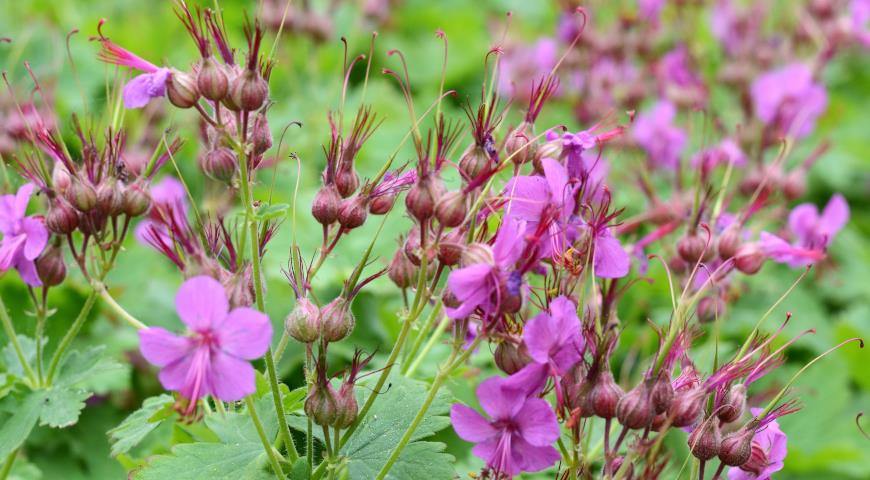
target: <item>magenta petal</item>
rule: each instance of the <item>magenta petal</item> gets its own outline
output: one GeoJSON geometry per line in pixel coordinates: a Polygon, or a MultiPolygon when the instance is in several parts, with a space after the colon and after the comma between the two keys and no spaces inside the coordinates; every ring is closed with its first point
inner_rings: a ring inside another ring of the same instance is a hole
{"type": "Polygon", "coordinates": [[[243,359],[252,360],[263,356],[269,348],[272,335],[272,326],[267,315],[254,309],[242,307],[234,310],[228,315],[221,326],[215,326],[222,351],[243,359]]]}
{"type": "Polygon", "coordinates": [[[139,331],[140,345],[140,350],[144,358],[150,363],[159,367],[163,367],[172,363],[180,360],[190,352],[192,348],[189,338],[179,336],[159,327],[149,327],[139,331]]]}
{"type": "Polygon", "coordinates": [[[508,377],[503,380],[502,389],[512,389],[523,392],[523,396],[537,395],[543,388],[546,384],[549,373],[549,365],[542,363],[530,363],[517,372],[508,377]]]}
{"type": "Polygon", "coordinates": [[[450,318],[464,318],[473,312],[476,307],[487,301],[491,293],[489,289],[489,282],[486,280],[492,271],[492,266],[484,264],[477,264],[456,270],[450,273],[447,284],[449,289],[457,298],[461,303],[460,307],[454,309],[450,308],[445,310],[450,318]]]}
{"type": "Polygon", "coordinates": [[[522,407],[526,392],[518,388],[504,388],[506,379],[498,377],[493,377],[486,380],[479,385],[476,391],[477,396],[484,411],[494,420],[504,419],[512,417],[518,409],[522,407]]]}
{"type": "Polygon", "coordinates": [[[454,429],[459,437],[470,442],[482,442],[492,437],[497,434],[496,430],[492,427],[488,421],[472,408],[462,404],[454,404],[451,409],[450,416],[454,429]]]}
{"type": "Polygon", "coordinates": [[[26,210],[31,196],[34,189],[34,183],[26,183],[20,187],[15,196],[13,212],[16,217],[20,218],[25,216],[26,210]]]}
{"type": "Polygon", "coordinates": [[[521,471],[518,465],[514,462],[510,451],[503,451],[510,448],[510,434],[503,434],[483,442],[479,443],[472,449],[472,453],[486,462],[487,466],[493,469],[497,469],[500,473],[512,476],[517,474],[521,471]]]}
{"type": "Polygon", "coordinates": [[[11,236],[6,234],[0,243],[0,271],[5,271],[12,267],[16,259],[17,254],[26,241],[26,236],[24,235],[11,236]]]}
{"type": "Polygon", "coordinates": [[[23,231],[27,237],[24,250],[24,257],[30,260],[34,260],[41,254],[48,242],[48,232],[43,222],[33,217],[27,217],[22,220],[21,226],[23,231]]]}
{"type": "Polygon", "coordinates": [[[213,325],[221,323],[226,317],[229,309],[229,305],[224,288],[217,280],[207,276],[198,276],[186,280],[179,289],[176,295],[176,308],[180,318],[191,330],[198,331],[210,329],[213,325]]]}
{"type": "Polygon", "coordinates": [[[790,212],[788,220],[789,228],[798,238],[802,244],[807,244],[811,243],[814,229],[815,229],[819,219],[818,211],[815,205],[809,203],[805,203],[797,206],[790,212]]]}
{"type": "Polygon", "coordinates": [[[205,374],[200,367],[195,373],[194,369],[200,365],[194,365],[194,361],[197,351],[192,349],[184,356],[173,362],[166,365],[160,371],[158,377],[163,387],[168,390],[178,391],[187,398],[191,398],[192,388],[191,379],[195,378],[197,373],[201,376],[205,374]]]}
{"type": "Polygon", "coordinates": [[[517,413],[514,418],[522,438],[532,445],[537,446],[549,446],[559,438],[559,425],[555,415],[547,401],[539,398],[528,398],[521,409],[517,413]]]}
{"type": "Polygon", "coordinates": [[[522,235],[525,227],[525,223],[509,217],[502,222],[493,245],[493,251],[496,262],[500,267],[504,267],[512,265],[518,260],[524,249],[525,245],[522,235]]]}
{"type": "Polygon", "coordinates": [[[535,472],[543,470],[555,464],[561,457],[557,450],[551,446],[535,446],[530,444],[522,438],[513,437],[511,455],[519,470],[529,472],[535,472]]]}
{"type": "Polygon", "coordinates": [[[850,212],[848,204],[843,196],[839,194],[834,194],[822,212],[820,220],[821,225],[828,237],[828,241],[838,232],[843,228],[848,221],[850,216],[850,212]]]}
{"type": "Polygon", "coordinates": [[[506,201],[505,210],[505,214],[522,220],[533,221],[537,221],[545,205],[549,202],[550,196],[549,188],[545,179],[539,176],[518,176],[509,180],[504,190],[504,196],[506,201]]]}
{"type": "Polygon", "coordinates": [[[557,346],[559,338],[559,334],[550,315],[545,312],[541,312],[527,323],[523,330],[523,340],[528,350],[530,357],[538,363],[546,363],[550,360],[551,351],[557,346]]]}
{"type": "Polygon", "coordinates": [[[209,388],[209,392],[217,398],[224,401],[235,401],[240,400],[246,396],[255,392],[255,373],[253,367],[247,362],[223,353],[218,353],[211,357],[211,364],[207,374],[209,388]]]}
{"type": "Polygon", "coordinates": [[[568,183],[568,175],[564,166],[555,160],[550,158],[545,158],[542,162],[546,180],[549,187],[552,200],[561,207],[563,211],[569,214],[573,212],[574,206],[573,192],[568,183]]]}
{"type": "Polygon", "coordinates": [[[630,267],[630,257],[622,247],[618,240],[608,233],[605,235],[598,235],[595,240],[595,247],[593,256],[594,270],[595,275],[601,278],[621,278],[628,274],[630,267]]]}
{"type": "Polygon", "coordinates": [[[24,282],[31,287],[37,287],[42,286],[42,282],[39,277],[34,260],[28,260],[22,256],[19,256],[17,262],[15,263],[15,267],[24,282]]]}
{"type": "Polygon", "coordinates": [[[153,73],[148,73],[139,75],[130,80],[123,89],[123,96],[125,107],[131,109],[144,107],[149,102],[151,98],[163,96],[165,92],[165,86],[169,76],[169,69],[160,69],[153,73]]]}

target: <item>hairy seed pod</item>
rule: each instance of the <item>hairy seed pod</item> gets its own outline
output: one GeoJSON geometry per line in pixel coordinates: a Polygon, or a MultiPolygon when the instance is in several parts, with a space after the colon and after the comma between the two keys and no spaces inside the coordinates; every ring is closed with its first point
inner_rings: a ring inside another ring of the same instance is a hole
{"type": "Polygon", "coordinates": [[[464,267],[477,264],[487,264],[492,265],[495,263],[494,254],[491,247],[487,244],[475,242],[467,246],[462,253],[461,264],[464,267]]]}
{"type": "Polygon", "coordinates": [[[364,224],[367,218],[367,210],[363,199],[359,196],[342,200],[339,206],[337,219],[340,225],[348,230],[356,228],[364,224]]]}
{"type": "Polygon", "coordinates": [[[468,181],[479,176],[489,164],[489,158],[484,150],[472,143],[463,154],[459,163],[459,168],[464,180],[468,181]]]}
{"type": "Polygon", "coordinates": [[[97,206],[97,194],[93,186],[85,180],[75,180],[66,191],[66,198],[72,206],[81,212],[88,212],[97,206]]]}
{"type": "Polygon", "coordinates": [[[532,362],[531,358],[524,343],[512,340],[506,340],[499,343],[494,352],[494,359],[497,366],[504,372],[510,376],[532,362]]]}
{"type": "Polygon", "coordinates": [[[193,107],[199,101],[199,93],[197,85],[197,79],[191,74],[173,69],[166,85],[167,96],[171,104],[179,108],[185,109],[193,107]]]}
{"type": "Polygon", "coordinates": [[[233,103],[243,111],[254,111],[262,107],[268,96],[269,89],[268,84],[257,70],[245,70],[243,73],[235,77],[230,83],[230,87],[229,94],[233,103]]]}
{"type": "Polygon", "coordinates": [[[668,411],[672,403],[675,394],[671,383],[667,376],[662,372],[653,384],[651,394],[651,398],[653,409],[656,414],[660,414],[668,411]]]}
{"type": "Polygon", "coordinates": [[[52,245],[47,248],[35,261],[36,270],[39,278],[45,287],[52,287],[62,283],[66,275],[66,268],[64,260],[63,250],[58,245],[52,245]]]}
{"type": "Polygon", "coordinates": [[[535,144],[530,141],[529,135],[530,125],[526,122],[524,122],[509,134],[505,141],[505,151],[515,165],[523,165],[535,157],[535,144]]]}
{"type": "Polygon", "coordinates": [[[151,204],[151,199],[149,193],[138,184],[128,185],[124,192],[124,214],[132,218],[141,215],[148,211],[151,204]]]}
{"type": "Polygon", "coordinates": [[[717,244],[717,248],[719,256],[723,261],[734,257],[742,244],[742,240],[739,229],[738,227],[734,226],[726,229],[719,237],[717,244]]]}
{"type": "Polygon", "coordinates": [[[78,227],[79,221],[79,214],[64,198],[56,198],[52,203],[49,211],[45,219],[45,224],[49,231],[58,235],[65,235],[71,233],[78,227]]]}
{"type": "Polygon", "coordinates": [[[436,203],[440,200],[442,187],[439,182],[429,177],[418,179],[418,182],[412,186],[406,195],[405,202],[407,208],[410,214],[420,222],[423,222],[434,216],[436,203]]]}
{"type": "Polygon", "coordinates": [[[358,404],[355,397],[353,384],[345,383],[340,388],[336,397],[336,417],[332,425],[336,428],[341,429],[345,429],[351,426],[356,420],[358,416],[358,404]]]}
{"type": "Polygon", "coordinates": [[[466,237],[466,232],[462,229],[455,229],[440,238],[438,245],[438,259],[444,266],[456,266],[460,261],[464,248],[466,237]]]}
{"type": "Polygon", "coordinates": [[[304,410],[307,417],[312,419],[314,423],[320,426],[330,426],[334,424],[337,417],[337,393],[328,383],[324,385],[320,385],[316,381],[312,386],[308,396],[304,404],[304,410]]]}
{"type": "Polygon", "coordinates": [[[689,436],[688,444],[693,455],[700,460],[706,461],[716,457],[719,453],[722,437],[718,420],[714,418],[704,420],[689,436]]]}
{"type": "Polygon", "coordinates": [[[337,342],[347,337],[353,331],[355,324],[355,318],[350,308],[350,303],[345,298],[340,296],[335,299],[321,309],[321,335],[324,340],[328,342],[337,342]]]}
{"type": "Polygon", "coordinates": [[[227,72],[225,67],[220,64],[212,57],[207,57],[201,62],[199,71],[197,75],[197,87],[200,94],[207,99],[215,102],[220,101],[227,95],[229,83],[227,72]]]}
{"type": "Polygon", "coordinates": [[[297,298],[297,302],[294,308],[288,315],[285,320],[285,326],[286,330],[290,336],[301,343],[312,343],[317,341],[320,337],[321,323],[321,318],[320,309],[312,302],[305,297],[297,298]]]}
{"type": "Polygon", "coordinates": [[[225,183],[229,183],[232,179],[236,171],[237,161],[235,153],[229,148],[225,147],[217,147],[200,156],[200,167],[206,175],[215,180],[225,183]]]}
{"type": "Polygon", "coordinates": [[[358,189],[360,181],[358,175],[354,169],[351,167],[349,168],[339,169],[336,173],[335,182],[338,192],[342,198],[348,198],[358,189]]]}
{"type": "Polygon", "coordinates": [[[595,381],[589,394],[588,402],[594,414],[599,417],[606,419],[615,417],[617,412],[617,406],[620,400],[624,395],[623,389],[616,384],[610,371],[607,369],[600,373],[595,381]]]}
{"type": "Polygon", "coordinates": [[[385,194],[374,197],[369,203],[369,213],[376,215],[383,215],[389,212],[394,206],[396,198],[396,194],[385,194]]]}
{"type": "Polygon", "coordinates": [[[316,194],[312,202],[312,216],[322,225],[327,226],[332,224],[337,221],[339,208],[341,203],[341,197],[334,184],[326,184],[316,194]]]}
{"type": "Polygon", "coordinates": [[[115,216],[120,215],[123,211],[124,204],[123,199],[123,192],[120,184],[113,180],[108,180],[103,182],[96,188],[97,198],[97,204],[96,208],[104,215],[115,216]]]}
{"type": "Polygon", "coordinates": [[[52,187],[58,194],[64,194],[71,184],[72,180],[69,172],[65,166],[60,162],[55,162],[52,172],[52,187]]]}
{"type": "Polygon", "coordinates": [[[639,429],[644,428],[650,425],[654,416],[654,412],[651,400],[651,389],[649,384],[645,381],[643,381],[623,396],[619,401],[617,405],[616,414],[617,420],[624,426],[630,429],[639,429]]]}
{"type": "Polygon", "coordinates": [[[735,384],[730,387],[722,402],[722,405],[716,410],[719,420],[726,424],[734,422],[740,418],[746,408],[747,396],[747,387],[743,384],[735,384]]]}
{"type": "Polygon", "coordinates": [[[718,456],[722,462],[726,465],[734,467],[739,467],[744,465],[750,460],[752,452],[752,441],[754,437],[756,429],[751,424],[725,436],[721,442],[718,456]]]}
{"type": "Polygon", "coordinates": [[[700,389],[693,389],[691,390],[684,390],[676,393],[670,408],[669,414],[672,419],[672,425],[678,428],[687,427],[694,424],[702,413],[704,396],[700,389]]]}
{"type": "Polygon", "coordinates": [[[262,155],[268,151],[273,145],[273,138],[265,112],[260,112],[255,117],[251,128],[250,137],[250,141],[253,147],[253,151],[256,156],[262,155]]]}
{"type": "Polygon", "coordinates": [[[706,247],[704,239],[696,234],[687,234],[680,239],[677,244],[677,252],[682,259],[688,263],[693,265],[705,256],[705,247],[706,247]]]}
{"type": "Polygon", "coordinates": [[[418,273],[418,269],[410,260],[400,247],[395,253],[388,267],[387,274],[390,279],[400,288],[404,289],[414,286],[418,273]]]}
{"type": "Polygon", "coordinates": [[[739,248],[735,255],[734,260],[735,268],[741,272],[748,275],[753,275],[759,271],[763,265],[766,257],[759,247],[753,244],[745,244],[739,248]]]}
{"type": "Polygon", "coordinates": [[[435,215],[441,225],[451,228],[461,225],[465,219],[467,211],[466,195],[460,190],[448,192],[442,195],[436,206],[435,215]]]}

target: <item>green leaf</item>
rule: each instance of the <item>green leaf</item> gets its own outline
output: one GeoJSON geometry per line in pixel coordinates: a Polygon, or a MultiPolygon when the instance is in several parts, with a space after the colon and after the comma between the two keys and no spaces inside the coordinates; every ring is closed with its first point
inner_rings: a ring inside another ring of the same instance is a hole
{"type": "Polygon", "coordinates": [[[91,393],[81,389],[71,388],[54,387],[44,392],[45,396],[42,411],[40,415],[40,425],[46,425],[56,428],[62,428],[70,426],[77,422],[81,412],[85,405],[84,401],[91,396],[91,393]]]}
{"type": "Polygon", "coordinates": [[[260,207],[255,214],[255,219],[259,221],[269,220],[286,216],[291,206],[287,204],[273,204],[260,207]]]}
{"type": "Polygon", "coordinates": [[[308,474],[308,464],[307,457],[302,456],[293,465],[289,474],[290,480],[307,480],[310,478],[308,474]]]}
{"type": "MultiPolygon", "coordinates": [[[[283,394],[283,406],[286,413],[290,413],[300,411],[303,409],[305,400],[307,393],[307,386],[302,386],[283,394]]],[[[286,385],[281,384],[281,388],[286,385]]]]}
{"type": "Polygon", "coordinates": [[[128,452],[140,442],[149,433],[159,426],[166,417],[154,419],[167,404],[171,406],[174,401],[173,397],[167,394],[163,394],[158,396],[149,398],[144,401],[142,407],[131,414],[119,425],[108,432],[110,439],[112,457],[128,452]]]}
{"type": "Polygon", "coordinates": [[[103,354],[105,346],[101,345],[91,347],[84,351],[75,350],[70,353],[63,362],[59,372],[58,377],[54,383],[55,385],[70,386],[80,383],[86,380],[90,377],[108,371],[123,368],[120,364],[111,359],[105,358],[103,354]]]}
{"type": "MultiPolygon", "coordinates": [[[[427,384],[396,375],[391,378],[389,390],[382,393],[356,431],[341,451],[348,459],[349,479],[354,480],[369,480],[377,475],[405,431],[419,411],[429,389],[427,384]]],[[[438,442],[422,442],[418,440],[428,437],[450,424],[449,418],[443,416],[450,409],[450,395],[443,389],[436,397],[423,420],[391,469],[386,478],[396,480],[424,478],[428,480],[449,480],[456,476],[452,465],[455,458],[444,452],[445,444],[438,442]]]]}
{"type": "Polygon", "coordinates": [[[12,396],[5,397],[0,403],[0,458],[4,458],[23,443],[29,435],[40,415],[46,395],[44,391],[33,391],[22,399],[12,396]]]}
{"type": "MultiPolygon", "coordinates": [[[[12,375],[19,378],[25,378],[24,370],[20,362],[12,343],[10,342],[2,349],[2,362],[0,365],[4,365],[7,372],[12,375]]],[[[32,366],[36,355],[36,347],[35,340],[29,337],[20,334],[16,336],[26,361],[32,366]]]]}

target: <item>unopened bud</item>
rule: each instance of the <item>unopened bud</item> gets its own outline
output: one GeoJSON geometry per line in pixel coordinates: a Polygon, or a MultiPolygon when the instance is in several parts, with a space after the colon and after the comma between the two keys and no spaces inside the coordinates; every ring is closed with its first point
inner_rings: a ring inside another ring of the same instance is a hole
{"type": "Polygon", "coordinates": [[[255,155],[262,155],[272,147],[273,143],[273,139],[266,115],[262,111],[255,116],[250,135],[250,140],[253,146],[253,151],[255,155]]]}
{"type": "MultiPolygon", "coordinates": [[[[424,252],[421,242],[420,230],[418,226],[414,226],[410,231],[403,247],[404,252],[414,265],[418,266],[421,265],[424,252]]],[[[426,251],[427,264],[431,264],[434,260],[436,252],[433,244],[434,240],[431,230],[427,230],[426,251]]]]}
{"type": "Polygon", "coordinates": [[[535,156],[534,148],[535,144],[530,141],[527,131],[528,129],[528,124],[524,122],[516,129],[511,132],[505,141],[505,151],[515,164],[519,165],[523,165],[535,156]]]}
{"type": "Polygon", "coordinates": [[[304,404],[304,410],[307,417],[312,419],[314,423],[320,426],[328,426],[333,425],[337,417],[337,394],[329,384],[321,385],[314,383],[304,404]]]}
{"type": "Polygon", "coordinates": [[[718,294],[700,299],[696,308],[698,319],[701,323],[710,323],[719,318],[722,318],[725,312],[726,305],[724,300],[718,294]]]}
{"type": "Polygon", "coordinates": [[[341,197],[334,184],[327,184],[320,189],[315,196],[312,202],[312,215],[321,225],[328,226],[335,222],[338,218],[338,212],[341,201],[341,197]]]}
{"type": "Polygon", "coordinates": [[[116,216],[122,214],[124,209],[123,192],[119,184],[114,181],[104,181],[96,188],[97,200],[97,209],[105,215],[116,216]]]}
{"type": "Polygon", "coordinates": [[[744,274],[751,275],[757,273],[763,265],[766,258],[764,254],[758,246],[753,244],[745,244],[740,247],[736,253],[734,259],[735,260],[734,264],[737,269],[744,274]]]}
{"type": "Polygon", "coordinates": [[[312,343],[318,340],[320,336],[321,324],[320,310],[316,305],[305,297],[297,298],[297,302],[294,308],[288,315],[285,320],[285,326],[286,330],[291,337],[302,343],[312,343]]]}
{"type": "Polygon", "coordinates": [[[352,425],[356,420],[358,416],[358,404],[355,397],[353,384],[349,383],[345,383],[340,388],[336,398],[337,411],[335,420],[333,426],[339,429],[345,429],[352,425]]]}
{"type": "Polygon", "coordinates": [[[452,266],[456,265],[460,262],[463,251],[466,238],[466,232],[462,229],[454,229],[447,234],[441,237],[438,243],[438,259],[444,266],[452,266]]]}
{"type": "Polygon", "coordinates": [[[721,433],[718,420],[714,418],[709,418],[704,421],[689,435],[688,444],[693,455],[697,458],[704,461],[710,460],[718,455],[722,439],[721,433]]]}
{"type": "Polygon", "coordinates": [[[358,175],[352,167],[348,168],[340,169],[336,172],[335,182],[338,192],[342,198],[350,197],[357,189],[360,183],[358,175]]]}
{"type": "Polygon", "coordinates": [[[91,210],[97,206],[97,195],[95,189],[86,181],[80,180],[82,181],[74,181],[66,191],[66,198],[75,208],[81,212],[86,212],[91,210]]]}
{"type": "Polygon", "coordinates": [[[623,396],[619,401],[617,405],[616,415],[619,422],[624,426],[631,429],[639,429],[644,428],[650,425],[654,416],[654,412],[651,400],[651,390],[649,384],[645,381],[643,381],[623,396]]]}
{"type": "Polygon", "coordinates": [[[793,201],[803,197],[806,191],[806,176],[801,170],[797,170],[789,174],[788,174],[782,183],[782,192],[787,201],[793,201]]]}
{"type": "Polygon", "coordinates": [[[37,258],[35,263],[38,276],[44,286],[49,287],[56,286],[64,281],[66,274],[66,268],[62,249],[59,246],[53,245],[49,247],[37,258]]]}
{"type": "Polygon", "coordinates": [[[617,412],[617,407],[620,400],[624,395],[623,390],[614,381],[612,374],[609,370],[604,370],[597,378],[589,393],[588,404],[596,416],[606,419],[615,417],[617,412]]]}
{"type": "Polygon", "coordinates": [[[508,375],[512,375],[533,361],[528,354],[525,344],[518,341],[505,340],[499,343],[494,352],[494,359],[497,366],[508,375]]]}
{"type": "Polygon", "coordinates": [[[702,411],[704,396],[702,391],[698,390],[684,390],[676,393],[670,408],[669,413],[672,420],[672,425],[678,428],[688,427],[696,422],[702,411]]]}
{"type": "Polygon", "coordinates": [[[200,167],[207,176],[221,182],[227,183],[231,181],[235,173],[237,161],[234,153],[229,147],[217,147],[200,156],[200,167]]]}
{"type": "Polygon", "coordinates": [[[652,385],[651,398],[653,409],[656,414],[660,414],[668,411],[672,403],[674,396],[674,391],[671,383],[666,375],[662,372],[652,385]]]}
{"type": "Polygon", "coordinates": [[[356,228],[364,224],[367,218],[367,210],[363,200],[360,196],[342,200],[339,206],[337,219],[340,225],[348,230],[356,228]]]}
{"type": "Polygon", "coordinates": [[[436,204],[441,196],[441,185],[435,180],[427,177],[421,179],[411,187],[405,198],[405,204],[410,214],[419,221],[423,222],[430,218],[434,215],[436,204]]]}
{"type": "Polygon", "coordinates": [[[444,306],[448,308],[455,309],[460,307],[462,303],[456,296],[449,288],[445,288],[441,296],[444,306]]]}
{"type": "Polygon", "coordinates": [[[722,462],[726,465],[734,467],[739,467],[749,462],[752,454],[752,442],[756,429],[751,427],[751,425],[746,426],[725,436],[721,442],[718,456],[722,462]]]}
{"type": "Polygon", "coordinates": [[[724,260],[734,257],[742,244],[742,240],[739,228],[735,226],[726,229],[720,236],[718,240],[717,247],[719,257],[724,260]]]}
{"type": "Polygon", "coordinates": [[[441,225],[452,228],[461,225],[464,221],[467,213],[466,196],[461,190],[447,192],[442,195],[436,206],[436,217],[441,225]]]}
{"type": "Polygon", "coordinates": [[[134,184],[132,185],[128,185],[124,192],[124,214],[130,217],[136,217],[143,214],[149,209],[151,202],[150,195],[140,185],[134,184]]]}
{"type": "Polygon", "coordinates": [[[706,246],[706,241],[698,235],[693,233],[686,235],[679,240],[677,244],[677,251],[680,257],[685,261],[693,265],[704,257],[705,257],[706,246]]]}
{"type": "Polygon", "coordinates": [[[65,235],[71,233],[78,227],[79,221],[79,214],[67,201],[61,198],[58,198],[53,201],[45,220],[46,227],[53,233],[60,235],[65,235]]]}
{"type": "Polygon", "coordinates": [[[52,172],[52,186],[58,193],[63,194],[68,189],[72,182],[70,174],[64,165],[60,162],[55,162],[52,172]]]}
{"type": "Polygon", "coordinates": [[[396,197],[394,194],[385,194],[374,197],[369,203],[369,213],[376,215],[383,215],[389,212],[393,208],[396,197]]]}
{"type": "Polygon", "coordinates": [[[215,102],[220,101],[227,95],[229,82],[226,69],[211,57],[206,57],[202,62],[197,77],[197,87],[201,95],[207,99],[215,102]]]}
{"type": "Polygon", "coordinates": [[[230,86],[230,95],[233,103],[244,111],[254,111],[262,107],[268,96],[269,89],[268,84],[257,70],[245,70],[244,72],[233,79],[230,86]]]}
{"type": "Polygon", "coordinates": [[[321,334],[323,339],[328,342],[336,342],[346,338],[353,331],[355,324],[355,317],[351,311],[349,302],[343,297],[338,297],[321,309],[321,334]]]}
{"type": "Polygon", "coordinates": [[[730,387],[722,402],[716,411],[718,418],[724,423],[730,423],[739,419],[746,408],[747,394],[747,387],[743,384],[736,384],[730,387]]]}
{"type": "Polygon", "coordinates": [[[171,104],[179,108],[185,109],[193,107],[199,101],[199,93],[197,85],[197,80],[189,73],[173,70],[167,82],[167,96],[171,104]]]}
{"type": "Polygon", "coordinates": [[[466,181],[477,177],[482,173],[489,163],[489,158],[484,150],[474,144],[471,144],[462,155],[459,164],[459,169],[463,177],[466,181]]]}
{"type": "Polygon", "coordinates": [[[387,274],[390,279],[399,287],[403,289],[408,288],[413,286],[418,274],[418,269],[405,254],[403,249],[399,248],[396,252],[388,267],[387,274]]]}

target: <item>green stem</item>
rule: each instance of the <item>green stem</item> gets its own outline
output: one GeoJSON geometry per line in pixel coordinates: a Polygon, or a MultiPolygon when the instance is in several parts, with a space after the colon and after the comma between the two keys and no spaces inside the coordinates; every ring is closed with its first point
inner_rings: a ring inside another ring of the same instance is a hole
{"type": "Polygon", "coordinates": [[[407,370],[404,374],[408,377],[412,377],[416,370],[431,350],[446,329],[450,322],[450,320],[447,316],[443,316],[441,321],[432,334],[422,351],[414,359],[407,370]]]}
{"type": "Polygon", "coordinates": [[[61,341],[57,349],[53,354],[46,377],[46,385],[51,385],[60,362],[61,358],[81,329],[85,322],[96,300],[98,292],[93,288],[87,298],[79,314],[61,341]]]}
{"type": "Polygon", "coordinates": [[[27,361],[17,337],[12,321],[7,312],[5,304],[2,300],[2,296],[0,296],[0,321],[2,321],[4,331],[15,351],[16,356],[21,364],[24,371],[30,380],[35,384],[36,378],[32,369],[27,361]]]}
{"type": "Polygon", "coordinates": [[[138,330],[146,328],[148,327],[133,316],[125,309],[111,296],[102,283],[98,283],[94,287],[99,293],[101,299],[118,315],[129,324],[138,330]]]}
{"type": "Polygon", "coordinates": [[[245,400],[249,413],[257,431],[257,433],[269,458],[270,462],[275,473],[280,478],[284,478],[284,474],[281,468],[279,460],[266,435],[265,431],[257,413],[251,395],[245,397],[245,400]]]}
{"type": "Polygon", "coordinates": [[[18,448],[16,448],[8,455],[4,463],[2,470],[0,470],[0,480],[6,480],[8,476],[11,471],[16,458],[18,452],[18,448]]]}

